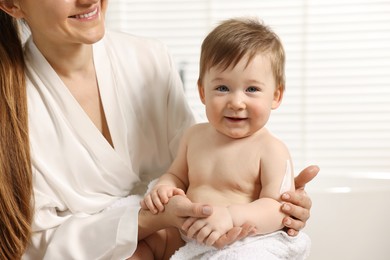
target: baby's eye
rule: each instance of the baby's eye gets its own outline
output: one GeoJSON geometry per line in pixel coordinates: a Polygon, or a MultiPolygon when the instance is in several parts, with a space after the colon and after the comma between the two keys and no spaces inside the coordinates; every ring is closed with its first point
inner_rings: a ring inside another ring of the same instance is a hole
{"type": "Polygon", "coordinates": [[[219,86],[215,89],[218,91],[223,92],[228,92],[229,90],[229,88],[227,86],[223,85],[219,86]]]}
{"type": "Polygon", "coordinates": [[[248,92],[252,92],[250,93],[256,92],[261,90],[257,87],[251,86],[252,87],[249,87],[245,90],[248,92]]]}

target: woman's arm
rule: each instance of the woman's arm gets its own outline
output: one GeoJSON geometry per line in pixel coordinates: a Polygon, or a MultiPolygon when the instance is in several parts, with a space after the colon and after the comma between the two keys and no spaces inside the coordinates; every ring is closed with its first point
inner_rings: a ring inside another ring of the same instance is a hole
{"type": "Polygon", "coordinates": [[[54,208],[47,207],[39,209],[35,212],[35,229],[28,248],[23,258],[30,259],[99,259],[103,258],[124,259],[130,256],[136,245],[137,239],[137,230],[136,217],[138,213],[138,208],[135,204],[134,206],[113,208],[113,209],[90,215],[83,213],[62,216],[57,214],[54,208]]]}

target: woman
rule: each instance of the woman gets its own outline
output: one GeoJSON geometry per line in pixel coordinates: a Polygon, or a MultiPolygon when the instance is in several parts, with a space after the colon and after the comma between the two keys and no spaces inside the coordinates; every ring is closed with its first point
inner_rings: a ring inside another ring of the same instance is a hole
{"type": "MultiPolygon", "coordinates": [[[[1,30],[0,63],[1,90],[0,98],[1,128],[0,169],[1,245],[0,258],[17,259],[22,256],[26,259],[123,259],[131,256],[136,249],[138,239],[145,238],[156,231],[170,226],[179,227],[187,216],[202,217],[212,213],[209,209],[177,197],[168,207],[165,213],[157,216],[139,210],[138,197],[129,195],[143,192],[147,183],[161,174],[170,165],[182,132],[193,123],[193,117],[182,92],[180,80],[165,47],[156,41],[115,33],[105,33],[104,18],[107,7],[107,0],[43,0],[38,4],[33,0],[0,0],[0,26],[1,30]],[[17,34],[15,19],[23,19],[32,31],[23,49],[17,34]]],[[[308,218],[311,201],[302,191],[290,194],[289,202],[283,209],[293,217],[286,218],[285,222],[293,233],[302,228],[308,218]]],[[[246,235],[251,229],[237,227],[215,246],[222,246],[246,235]]],[[[319,171],[315,167],[307,169],[298,181],[297,187],[302,186],[319,171]]]]}

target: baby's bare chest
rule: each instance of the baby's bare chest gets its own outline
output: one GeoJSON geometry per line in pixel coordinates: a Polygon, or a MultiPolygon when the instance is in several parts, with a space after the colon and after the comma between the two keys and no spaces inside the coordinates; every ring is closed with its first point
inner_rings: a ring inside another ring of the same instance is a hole
{"type": "Polygon", "coordinates": [[[229,144],[224,144],[202,141],[194,145],[190,145],[187,158],[189,169],[190,184],[194,182],[200,185],[204,184],[218,186],[222,188],[229,188],[233,190],[240,190],[244,192],[253,192],[254,186],[258,186],[260,182],[260,171],[261,151],[253,143],[245,142],[236,142],[229,144]]]}

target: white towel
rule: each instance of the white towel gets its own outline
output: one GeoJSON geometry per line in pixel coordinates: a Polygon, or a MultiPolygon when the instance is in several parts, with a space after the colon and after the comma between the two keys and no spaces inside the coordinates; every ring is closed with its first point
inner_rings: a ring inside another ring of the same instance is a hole
{"type": "Polygon", "coordinates": [[[202,245],[194,241],[187,242],[187,244],[179,249],[171,258],[171,260],[241,260],[257,260],[261,259],[268,260],[279,260],[283,259],[290,260],[301,260],[306,259],[309,255],[311,241],[307,234],[300,232],[298,236],[292,237],[282,231],[278,231],[267,235],[248,237],[242,240],[236,242],[231,245],[219,250],[213,247],[202,245]]]}

